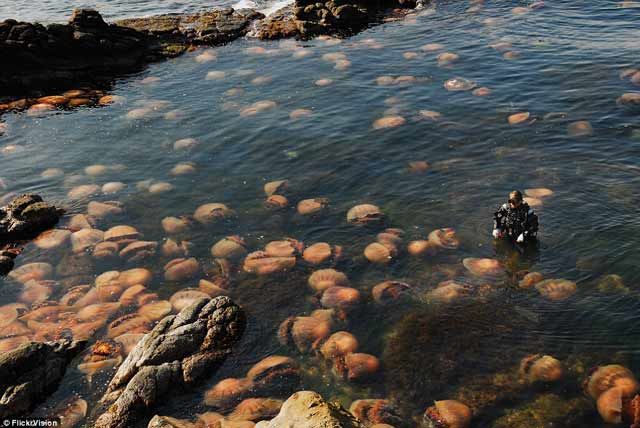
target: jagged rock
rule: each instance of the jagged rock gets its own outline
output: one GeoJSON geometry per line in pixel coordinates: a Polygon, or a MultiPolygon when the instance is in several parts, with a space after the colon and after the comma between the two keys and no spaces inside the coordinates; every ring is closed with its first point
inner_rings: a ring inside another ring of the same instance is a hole
{"type": "Polygon", "coordinates": [[[4,391],[0,399],[0,418],[8,418],[24,415],[41,402],[56,389],[66,370],[67,364],[85,347],[86,341],[74,341],[62,340],[55,342],[26,344],[10,352],[0,355],[0,391],[4,391]]]}
{"type": "Polygon", "coordinates": [[[295,393],[284,402],[278,415],[270,421],[263,421],[256,424],[256,428],[363,428],[365,426],[340,405],[326,402],[318,393],[310,391],[300,391],[295,393]]]}
{"type": "Polygon", "coordinates": [[[42,25],[8,20],[0,23],[0,55],[4,59],[3,66],[0,70],[0,93],[4,95],[23,93],[42,88],[65,87],[74,82],[96,81],[97,77],[111,75],[118,70],[130,71],[156,50],[144,35],[132,29],[107,24],[102,19],[99,13],[93,10],[81,9],[74,11],[68,25],[52,24],[46,27],[42,25]]]}
{"type": "Polygon", "coordinates": [[[156,402],[170,390],[175,392],[177,388],[191,384],[206,376],[210,376],[224,361],[231,351],[231,347],[238,341],[244,330],[245,318],[241,309],[225,296],[212,299],[200,299],[176,315],[167,316],[157,324],[155,328],[140,341],[119,368],[100,403],[109,407],[96,419],[95,428],[122,428],[132,426],[138,415],[153,407],[156,402]]]}
{"type": "Polygon", "coordinates": [[[411,9],[416,7],[416,0],[332,0],[321,2],[314,0],[296,0],[294,4],[275,13],[260,22],[255,32],[257,37],[263,39],[275,39],[287,37],[295,37],[306,39],[321,35],[349,35],[362,30],[380,18],[385,11],[395,9],[411,9]]]}
{"type": "Polygon", "coordinates": [[[21,242],[35,237],[40,233],[54,226],[58,221],[62,211],[44,202],[40,196],[32,194],[25,194],[15,198],[6,206],[0,208],[0,275],[5,275],[10,272],[14,265],[13,259],[21,252],[20,246],[21,242]]]}
{"type": "Polygon", "coordinates": [[[118,25],[134,29],[155,39],[162,43],[187,46],[192,44],[197,45],[217,45],[225,43],[247,34],[252,21],[264,18],[263,14],[250,9],[235,10],[231,8],[213,10],[195,14],[173,15],[163,15],[117,21],[118,25]]]}
{"type": "Polygon", "coordinates": [[[0,240],[5,241],[13,241],[26,238],[33,237],[56,224],[59,221],[60,211],[54,207],[44,202],[40,196],[32,194],[24,194],[13,199],[7,206],[0,208],[0,240]]]}

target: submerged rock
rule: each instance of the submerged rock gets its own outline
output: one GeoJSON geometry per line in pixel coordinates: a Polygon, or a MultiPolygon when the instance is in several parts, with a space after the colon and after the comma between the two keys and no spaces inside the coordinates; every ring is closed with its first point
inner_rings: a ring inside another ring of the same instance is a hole
{"type": "Polygon", "coordinates": [[[8,418],[25,415],[57,388],[59,382],[65,374],[67,364],[84,348],[85,341],[74,341],[62,340],[57,342],[43,343],[28,343],[12,351],[0,355],[0,389],[3,393],[0,399],[0,418],[8,418]]]}
{"type": "Polygon", "coordinates": [[[264,421],[256,423],[256,428],[280,428],[284,427],[301,428],[363,428],[365,426],[339,404],[329,403],[322,398],[319,394],[311,391],[300,391],[295,393],[284,402],[278,415],[270,421],[264,421]]]}
{"type": "Polygon", "coordinates": [[[536,322],[504,308],[504,303],[498,299],[485,302],[461,300],[442,305],[412,311],[397,323],[391,330],[386,340],[384,353],[382,359],[385,365],[385,377],[390,398],[396,402],[407,415],[422,412],[436,400],[449,394],[448,388],[454,387],[462,376],[469,376],[488,371],[496,371],[504,368],[504,359],[495,353],[495,343],[508,338],[514,342],[531,340],[520,333],[534,326],[536,322]]]}
{"type": "Polygon", "coordinates": [[[238,341],[244,330],[245,320],[243,311],[227,297],[222,296],[212,299],[199,299],[176,315],[167,316],[149,333],[141,340],[126,358],[111,381],[101,402],[107,408],[95,421],[95,427],[102,428],[131,427],[138,415],[152,408],[163,395],[180,387],[192,384],[206,376],[211,376],[231,352],[232,346],[238,341]]]}

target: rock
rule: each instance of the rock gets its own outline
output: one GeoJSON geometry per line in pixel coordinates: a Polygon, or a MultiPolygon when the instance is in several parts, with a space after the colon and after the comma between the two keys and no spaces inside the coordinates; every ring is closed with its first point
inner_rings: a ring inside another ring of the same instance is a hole
{"type": "Polygon", "coordinates": [[[40,196],[31,194],[25,194],[15,198],[6,206],[0,208],[0,251],[0,275],[4,275],[10,272],[13,267],[13,259],[21,252],[20,245],[22,241],[34,238],[57,223],[62,211],[44,202],[40,196]]]}
{"type": "MultiPolygon", "coordinates": [[[[180,45],[186,50],[188,45],[209,45],[213,46],[227,43],[235,39],[246,35],[250,28],[252,21],[264,18],[263,14],[250,9],[235,10],[231,8],[211,10],[195,14],[176,15],[172,14],[122,20],[116,23],[121,26],[136,30],[166,45],[180,45]]],[[[171,56],[171,52],[165,50],[165,56],[171,56]]]]}
{"type": "Polygon", "coordinates": [[[244,330],[245,318],[241,309],[225,296],[210,299],[200,299],[184,309],[178,314],[165,317],[140,341],[122,364],[111,381],[101,402],[105,409],[95,422],[96,428],[122,428],[132,426],[138,415],[153,407],[160,398],[169,392],[175,393],[177,388],[195,383],[202,378],[211,376],[229,354],[233,345],[238,341],[244,330]]]}
{"type": "Polygon", "coordinates": [[[44,202],[40,196],[32,194],[25,194],[15,198],[6,206],[0,208],[0,240],[9,241],[34,237],[45,230],[50,228],[58,222],[61,211],[50,205],[44,202]]]}
{"type": "Polygon", "coordinates": [[[0,95],[16,95],[35,90],[68,86],[82,82],[100,82],[119,74],[131,72],[148,62],[176,56],[186,51],[191,44],[219,45],[243,36],[248,32],[251,22],[265,16],[252,10],[235,11],[231,9],[210,10],[198,14],[164,15],[145,18],[124,20],[113,24],[106,23],[97,11],[88,9],[75,9],[67,25],[53,24],[46,27],[36,23],[27,23],[8,20],[0,23],[0,54],[7,64],[0,70],[0,95]]]}
{"type": "Polygon", "coordinates": [[[4,391],[0,399],[0,418],[8,418],[25,415],[54,391],[65,373],[67,364],[83,349],[86,343],[85,341],[75,341],[61,340],[56,342],[42,343],[28,343],[12,351],[0,355],[0,391],[4,391]]]}
{"type": "Polygon", "coordinates": [[[280,428],[284,427],[293,428],[364,428],[364,426],[352,415],[340,405],[326,402],[318,393],[310,391],[300,391],[295,393],[284,402],[278,415],[270,421],[264,421],[256,423],[256,428],[280,428]]]}

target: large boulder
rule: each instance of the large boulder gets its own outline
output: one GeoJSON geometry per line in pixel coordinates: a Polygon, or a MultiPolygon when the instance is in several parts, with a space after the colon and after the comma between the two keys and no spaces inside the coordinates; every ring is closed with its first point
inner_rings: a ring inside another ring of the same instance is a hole
{"type": "Polygon", "coordinates": [[[310,391],[300,391],[295,393],[284,402],[278,415],[270,421],[263,421],[258,423],[255,428],[365,428],[362,423],[340,405],[326,402],[318,393],[310,391]]]}
{"type": "Polygon", "coordinates": [[[99,77],[111,75],[117,70],[131,71],[133,67],[142,62],[155,48],[144,35],[134,30],[105,23],[99,13],[93,10],[80,9],[74,11],[68,25],[52,24],[46,27],[37,23],[29,23],[6,20],[0,23],[0,55],[3,59],[3,66],[0,70],[0,94],[7,95],[27,93],[34,90],[68,86],[74,83],[100,80],[99,77]]]}
{"type": "Polygon", "coordinates": [[[0,208],[0,275],[5,275],[14,267],[13,259],[20,253],[19,247],[20,241],[33,238],[42,232],[52,227],[57,223],[62,212],[63,211],[43,201],[40,196],[32,194],[25,194],[15,198],[6,206],[0,208]]]}
{"type": "Polygon", "coordinates": [[[56,389],[65,372],[68,364],[85,346],[86,341],[74,341],[62,340],[57,342],[43,343],[28,343],[12,351],[0,355],[0,391],[3,391],[0,400],[0,418],[8,418],[26,415],[32,409],[56,389]]]}
{"type": "Polygon", "coordinates": [[[240,339],[245,327],[245,317],[241,309],[226,296],[211,299],[201,299],[184,309],[179,314],[168,316],[161,320],[152,331],[143,337],[119,368],[109,385],[101,403],[108,409],[96,419],[95,428],[122,428],[132,426],[139,415],[152,408],[163,396],[180,388],[194,383],[206,376],[211,376],[230,354],[233,345],[240,339]]]}

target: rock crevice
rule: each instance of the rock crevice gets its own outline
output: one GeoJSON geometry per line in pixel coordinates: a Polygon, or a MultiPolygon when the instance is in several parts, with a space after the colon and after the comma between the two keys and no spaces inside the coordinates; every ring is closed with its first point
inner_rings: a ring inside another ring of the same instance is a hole
{"type": "Polygon", "coordinates": [[[165,317],[136,346],[119,368],[109,385],[101,403],[106,410],[97,418],[95,426],[99,428],[120,428],[131,426],[140,414],[151,408],[170,390],[190,385],[213,373],[224,361],[231,351],[232,346],[239,340],[245,328],[245,318],[241,309],[225,296],[212,299],[200,299],[174,316],[165,317]]]}

